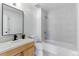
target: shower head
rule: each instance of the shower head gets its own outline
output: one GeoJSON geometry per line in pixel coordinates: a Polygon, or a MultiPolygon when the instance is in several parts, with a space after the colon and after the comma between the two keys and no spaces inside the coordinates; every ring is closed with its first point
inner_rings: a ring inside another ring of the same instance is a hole
{"type": "Polygon", "coordinates": [[[40,5],[41,4],[36,4],[35,7],[37,8],[41,8],[40,5]]]}

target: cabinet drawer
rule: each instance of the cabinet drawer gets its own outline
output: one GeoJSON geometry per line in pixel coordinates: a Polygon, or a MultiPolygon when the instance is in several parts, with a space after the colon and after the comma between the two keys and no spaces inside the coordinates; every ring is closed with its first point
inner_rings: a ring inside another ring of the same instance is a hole
{"type": "Polygon", "coordinates": [[[24,50],[23,54],[25,55],[23,56],[34,56],[35,51],[35,47],[31,47],[31,48],[24,50]]]}
{"type": "Polygon", "coordinates": [[[22,56],[22,53],[19,53],[14,56],[22,56]]]}

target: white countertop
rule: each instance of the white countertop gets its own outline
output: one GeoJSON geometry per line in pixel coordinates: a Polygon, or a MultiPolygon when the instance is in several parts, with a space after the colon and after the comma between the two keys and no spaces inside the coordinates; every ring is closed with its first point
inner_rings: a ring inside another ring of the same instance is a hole
{"type": "Polygon", "coordinates": [[[21,39],[14,41],[10,41],[2,43],[0,43],[0,54],[10,50],[16,48],[25,44],[26,44],[30,43],[34,41],[35,40],[27,38],[25,39],[21,39]]]}

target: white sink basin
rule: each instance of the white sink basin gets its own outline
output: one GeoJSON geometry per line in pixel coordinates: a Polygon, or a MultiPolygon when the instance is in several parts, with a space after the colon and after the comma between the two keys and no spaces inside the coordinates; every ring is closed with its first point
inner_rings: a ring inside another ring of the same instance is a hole
{"type": "Polygon", "coordinates": [[[10,41],[2,43],[0,43],[0,54],[2,51],[2,53],[9,50],[16,48],[22,45],[30,43],[34,41],[35,40],[27,38],[25,39],[19,39],[14,41],[10,41]]]}

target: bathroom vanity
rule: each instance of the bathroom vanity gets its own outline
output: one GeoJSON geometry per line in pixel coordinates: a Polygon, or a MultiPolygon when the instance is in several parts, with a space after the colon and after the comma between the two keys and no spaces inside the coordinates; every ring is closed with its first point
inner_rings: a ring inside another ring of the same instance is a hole
{"type": "Polygon", "coordinates": [[[35,45],[33,40],[31,39],[26,39],[22,40],[24,39],[18,39],[20,40],[12,41],[0,44],[0,55],[3,56],[34,56],[35,54],[35,45]]]}

